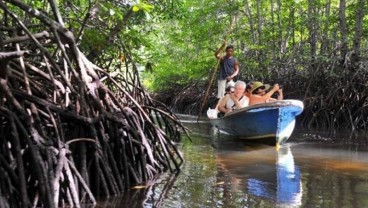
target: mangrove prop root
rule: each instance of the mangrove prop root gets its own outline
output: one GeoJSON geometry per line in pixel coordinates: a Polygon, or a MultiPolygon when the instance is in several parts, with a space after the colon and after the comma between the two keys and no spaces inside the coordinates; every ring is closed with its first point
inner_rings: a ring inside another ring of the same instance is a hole
{"type": "Polygon", "coordinates": [[[166,106],[151,99],[140,84],[138,72],[133,60],[127,54],[126,74],[112,76],[103,69],[91,63],[77,47],[72,33],[64,27],[53,0],[48,1],[51,5],[53,14],[38,12],[20,0],[0,0],[0,8],[8,21],[4,24],[20,34],[8,33],[0,30],[2,40],[0,46],[3,50],[0,54],[0,179],[0,207],[52,207],[69,206],[80,207],[84,204],[96,204],[96,197],[115,195],[121,193],[133,185],[151,180],[164,170],[178,171],[183,158],[171,139],[179,139],[181,131],[187,133],[185,128],[166,106]],[[16,8],[24,13],[28,22],[38,22],[39,26],[30,28],[27,24],[17,17],[11,8],[16,8]],[[57,21],[50,17],[57,17],[57,21]]]}

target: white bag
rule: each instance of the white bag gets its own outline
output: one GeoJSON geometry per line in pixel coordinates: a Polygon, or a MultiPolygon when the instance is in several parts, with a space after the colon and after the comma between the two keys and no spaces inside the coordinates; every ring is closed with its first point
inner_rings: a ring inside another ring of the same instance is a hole
{"type": "Polygon", "coordinates": [[[212,119],[217,118],[218,112],[218,110],[216,109],[210,109],[210,107],[207,111],[207,114],[208,118],[212,119]]]}

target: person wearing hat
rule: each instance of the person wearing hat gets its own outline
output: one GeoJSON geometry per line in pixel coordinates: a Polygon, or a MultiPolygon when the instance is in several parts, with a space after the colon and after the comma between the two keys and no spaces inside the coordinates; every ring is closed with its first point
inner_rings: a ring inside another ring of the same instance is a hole
{"type": "Polygon", "coordinates": [[[226,43],[224,41],[224,43],[215,53],[215,57],[219,60],[220,64],[220,70],[218,78],[218,93],[217,97],[220,98],[224,96],[226,83],[232,81],[239,72],[239,65],[237,60],[233,55],[234,51],[234,47],[232,45],[228,45],[225,50],[226,54],[223,56],[220,55],[220,51],[224,48],[226,43]]]}
{"type": "Polygon", "coordinates": [[[238,80],[235,84],[235,89],[234,93],[231,93],[225,96],[221,101],[218,106],[218,111],[219,109],[220,113],[227,114],[225,113],[231,112],[236,109],[239,109],[248,106],[249,102],[249,98],[243,95],[246,87],[246,83],[242,81],[238,80]]]}
{"type": "Polygon", "coordinates": [[[252,105],[260,103],[264,103],[272,101],[276,101],[276,99],[270,97],[276,92],[280,93],[277,100],[281,100],[283,99],[282,88],[281,90],[278,84],[274,84],[273,88],[269,91],[267,93],[267,91],[270,87],[271,86],[267,84],[263,84],[262,82],[255,82],[253,83],[252,94],[250,95],[250,99],[249,104],[252,105]]]}

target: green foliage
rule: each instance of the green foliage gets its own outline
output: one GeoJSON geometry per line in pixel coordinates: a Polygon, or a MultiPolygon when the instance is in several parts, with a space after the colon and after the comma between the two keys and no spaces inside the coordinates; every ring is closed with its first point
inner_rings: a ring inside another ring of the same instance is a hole
{"type": "Polygon", "coordinates": [[[156,28],[157,32],[149,36],[153,41],[155,46],[152,52],[152,61],[154,64],[153,73],[149,72],[144,74],[145,83],[148,88],[154,91],[158,90],[162,90],[166,87],[183,86],[199,79],[208,79],[209,74],[215,67],[217,62],[214,56],[215,50],[221,45],[229,27],[232,13],[238,10],[236,4],[232,4],[227,1],[215,2],[207,0],[208,1],[185,1],[181,6],[179,18],[174,18],[158,24],[156,28]],[[217,5],[225,5],[230,7],[220,7],[217,5]]]}
{"type": "MultiPolygon", "coordinates": [[[[339,49],[340,28],[339,11],[339,1],[335,0],[302,1],[292,0],[270,1],[272,2],[251,0],[245,1],[236,0],[218,1],[193,1],[187,0],[175,5],[171,10],[181,12],[168,19],[164,19],[160,22],[156,22],[156,32],[149,36],[154,46],[152,52],[153,72],[148,72],[143,75],[147,87],[154,91],[177,86],[183,86],[199,79],[209,79],[210,73],[216,66],[216,61],[213,56],[214,51],[221,45],[229,27],[231,18],[236,18],[235,26],[227,39],[228,43],[235,45],[235,55],[240,62],[242,78],[247,81],[251,79],[269,79],[271,75],[270,70],[281,69],[288,65],[291,71],[303,69],[310,70],[305,63],[311,60],[310,54],[311,50],[311,28],[315,29],[315,33],[317,48],[317,59],[324,63],[333,62],[339,49]],[[320,50],[323,44],[326,50],[320,50]]],[[[347,1],[347,7],[345,12],[348,29],[348,41],[351,46],[354,35],[357,8],[357,2],[347,1]]],[[[368,24],[364,24],[363,34],[367,34],[368,24]]],[[[367,44],[367,39],[363,38],[362,42],[367,44]]],[[[368,21],[365,15],[364,23],[368,21]]]]}
{"type": "MultiPolygon", "coordinates": [[[[310,70],[307,62],[311,60],[311,28],[315,29],[315,33],[317,50],[316,59],[326,63],[340,57],[339,52],[341,45],[340,39],[339,0],[324,0],[312,1],[290,0],[269,1],[245,0],[173,0],[133,1],[129,4],[124,1],[111,0],[91,1],[85,0],[73,1],[59,0],[58,5],[64,19],[64,23],[74,34],[78,39],[80,46],[85,53],[90,55],[97,54],[93,61],[108,69],[111,64],[126,64],[131,67],[130,63],[134,62],[140,66],[151,66],[142,75],[144,83],[150,90],[155,91],[185,86],[197,80],[208,80],[217,64],[214,54],[215,50],[221,45],[226,37],[227,43],[235,46],[235,57],[239,59],[241,72],[240,78],[246,81],[253,79],[269,79],[272,74],[279,69],[293,71],[301,69],[310,70]],[[231,19],[235,20],[233,27],[229,32],[231,19]]],[[[355,32],[355,24],[358,5],[358,1],[347,1],[345,12],[348,30],[348,47],[352,48],[355,32]]],[[[50,6],[47,1],[26,1],[42,11],[52,15],[50,6]]],[[[367,47],[368,19],[366,14],[363,20],[361,47],[367,47]]],[[[22,12],[16,15],[22,16],[22,12]]]]}

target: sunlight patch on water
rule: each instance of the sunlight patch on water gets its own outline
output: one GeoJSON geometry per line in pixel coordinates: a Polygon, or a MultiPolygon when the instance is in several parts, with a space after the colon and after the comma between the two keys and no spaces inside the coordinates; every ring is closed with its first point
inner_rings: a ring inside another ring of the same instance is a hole
{"type": "Polygon", "coordinates": [[[337,160],[326,160],[324,163],[326,168],[339,171],[347,171],[352,173],[350,174],[354,174],[355,171],[360,171],[358,172],[364,171],[368,171],[368,167],[367,163],[362,163],[347,161],[346,162],[337,160]]]}

